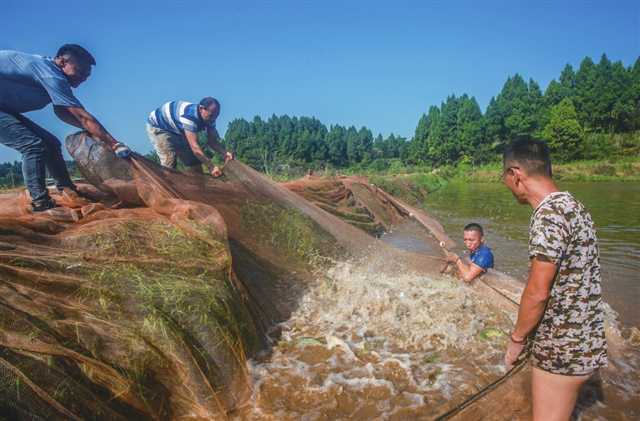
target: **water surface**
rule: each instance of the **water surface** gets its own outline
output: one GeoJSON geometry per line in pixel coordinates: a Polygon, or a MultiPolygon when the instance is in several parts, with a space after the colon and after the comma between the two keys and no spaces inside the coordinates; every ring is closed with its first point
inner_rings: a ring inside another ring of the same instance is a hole
{"type": "MultiPolygon", "coordinates": [[[[605,299],[619,313],[623,324],[640,326],[640,312],[637,308],[640,296],[640,182],[568,182],[559,184],[560,189],[571,192],[591,212],[598,232],[603,280],[603,294],[605,299]]],[[[441,190],[430,195],[425,203],[425,208],[443,224],[447,232],[458,244],[462,245],[462,227],[469,222],[477,222],[483,225],[486,231],[486,241],[495,253],[496,269],[524,280],[527,274],[527,247],[529,219],[532,211],[529,206],[519,205],[505,186],[499,183],[452,183],[441,190]]]]}

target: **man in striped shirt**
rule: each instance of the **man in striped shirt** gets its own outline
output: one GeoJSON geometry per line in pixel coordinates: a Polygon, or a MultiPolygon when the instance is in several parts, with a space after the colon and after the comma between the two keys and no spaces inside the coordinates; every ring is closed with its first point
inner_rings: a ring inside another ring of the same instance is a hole
{"type": "Polygon", "coordinates": [[[163,166],[175,169],[178,157],[190,173],[202,174],[202,164],[207,168],[207,172],[216,177],[221,175],[220,169],[212,164],[198,143],[198,132],[206,131],[208,146],[221,155],[225,162],[233,159],[233,154],[225,150],[220,142],[220,138],[215,126],[215,122],[220,112],[220,104],[215,98],[205,97],[197,104],[179,100],[166,103],[150,113],[147,123],[147,133],[158,155],[163,166]]]}

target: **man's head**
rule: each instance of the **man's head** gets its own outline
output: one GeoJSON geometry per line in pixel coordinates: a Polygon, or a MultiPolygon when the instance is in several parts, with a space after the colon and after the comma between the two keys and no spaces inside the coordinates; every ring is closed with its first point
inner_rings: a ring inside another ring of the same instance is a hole
{"type": "Polygon", "coordinates": [[[468,250],[472,252],[478,249],[484,240],[483,234],[484,235],[482,226],[476,223],[470,223],[465,226],[463,232],[463,237],[464,243],[468,250]]]}
{"type": "Polygon", "coordinates": [[[528,191],[527,184],[543,181],[550,181],[552,176],[551,160],[548,147],[545,142],[526,136],[520,136],[513,141],[505,150],[503,154],[503,181],[512,193],[519,203],[524,204],[528,203],[528,191]]]}
{"type": "Polygon", "coordinates": [[[212,97],[205,97],[199,102],[198,109],[199,114],[203,121],[209,123],[216,120],[219,115],[220,111],[220,104],[218,100],[212,97]]]}
{"type": "Polygon", "coordinates": [[[94,57],[84,48],[76,44],[64,44],[58,51],[54,60],[56,64],[63,72],[67,78],[71,86],[75,88],[85,81],[91,73],[91,66],[96,64],[94,57]]]}

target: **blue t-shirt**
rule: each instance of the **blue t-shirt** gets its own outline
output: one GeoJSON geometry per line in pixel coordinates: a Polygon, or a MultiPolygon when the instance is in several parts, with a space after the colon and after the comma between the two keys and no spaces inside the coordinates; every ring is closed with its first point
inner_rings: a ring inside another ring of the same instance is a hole
{"type": "Polygon", "coordinates": [[[14,51],[6,50],[0,50],[0,110],[15,113],[22,113],[40,109],[51,103],[56,106],[73,107],[83,107],[79,100],[73,95],[71,87],[66,77],[62,71],[51,58],[14,51]]]}
{"type": "Polygon", "coordinates": [[[493,268],[494,262],[493,255],[491,249],[487,246],[481,243],[480,247],[470,254],[470,260],[485,271],[490,268],[493,268]]]}

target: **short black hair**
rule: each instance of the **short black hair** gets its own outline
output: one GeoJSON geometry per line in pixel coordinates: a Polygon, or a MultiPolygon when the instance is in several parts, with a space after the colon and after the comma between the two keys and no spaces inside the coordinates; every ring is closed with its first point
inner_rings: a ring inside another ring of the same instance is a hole
{"type": "Polygon", "coordinates": [[[61,57],[65,55],[70,55],[76,59],[81,61],[90,65],[96,65],[95,59],[86,49],[79,45],[75,44],[66,44],[59,48],[57,54],[56,52],[56,57],[61,57]]]}
{"type": "Polygon", "coordinates": [[[503,165],[506,170],[512,163],[516,163],[523,168],[528,175],[552,177],[552,169],[549,149],[546,142],[527,135],[522,135],[513,140],[505,149],[503,155],[503,165]]]}
{"type": "Polygon", "coordinates": [[[220,105],[219,101],[215,98],[211,97],[205,97],[199,102],[199,106],[201,106],[205,108],[209,108],[211,105],[215,104],[217,109],[220,109],[220,105]]]}
{"type": "Polygon", "coordinates": [[[481,237],[485,236],[484,235],[484,232],[482,227],[480,224],[476,223],[469,223],[464,227],[463,231],[476,231],[480,233],[481,237]]]}

